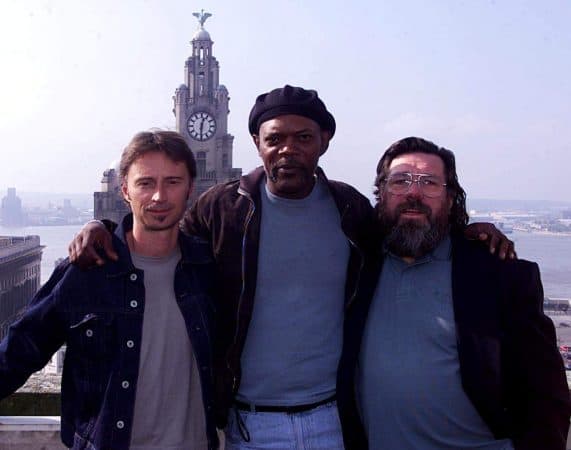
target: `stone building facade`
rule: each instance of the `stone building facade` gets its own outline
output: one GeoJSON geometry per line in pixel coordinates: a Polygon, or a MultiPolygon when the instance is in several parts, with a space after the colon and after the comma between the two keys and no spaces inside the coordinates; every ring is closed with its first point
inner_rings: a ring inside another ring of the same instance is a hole
{"type": "Polygon", "coordinates": [[[0,339],[4,337],[9,326],[32,298],[40,286],[41,260],[43,246],[41,246],[39,236],[31,236],[17,237],[11,236],[9,237],[0,237],[0,339]]]}
{"type": "Polygon", "coordinates": [[[121,221],[122,217],[130,211],[128,204],[124,201],[121,192],[119,174],[117,168],[111,168],[104,171],[101,183],[101,191],[94,193],[94,219],[108,219],[118,223],[121,221]]]}

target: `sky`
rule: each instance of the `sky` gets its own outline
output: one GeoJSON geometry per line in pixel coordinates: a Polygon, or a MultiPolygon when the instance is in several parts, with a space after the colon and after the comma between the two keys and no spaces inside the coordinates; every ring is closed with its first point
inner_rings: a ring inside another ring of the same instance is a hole
{"type": "Polygon", "coordinates": [[[407,136],[421,136],[456,152],[459,178],[470,198],[517,199],[571,201],[571,2],[567,0],[352,0],[292,0],[288,1],[184,0],[2,0],[0,23],[0,139],[1,144],[0,197],[9,186],[21,191],[89,193],[99,189],[102,172],[118,159],[123,148],[136,132],[154,127],[175,129],[172,94],[183,81],[184,62],[191,54],[190,42],[199,24],[191,14],[202,9],[213,14],[204,25],[214,42],[213,52],[220,64],[220,81],[230,92],[229,132],[235,136],[233,165],[249,172],[260,162],[247,130],[247,116],[257,95],[287,84],[316,89],[337,120],[337,132],[320,163],[330,178],[346,181],[371,198],[376,165],[384,150],[394,141],[407,136]]]}

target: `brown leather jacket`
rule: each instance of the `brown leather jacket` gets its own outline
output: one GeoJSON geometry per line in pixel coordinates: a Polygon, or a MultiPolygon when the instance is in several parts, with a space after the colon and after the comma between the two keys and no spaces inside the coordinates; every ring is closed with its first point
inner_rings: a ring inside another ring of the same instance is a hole
{"type": "MultiPolygon", "coordinates": [[[[227,413],[240,382],[240,359],[252,313],[256,286],[261,209],[260,186],[265,175],[263,168],[259,167],[239,180],[214,186],[202,195],[184,217],[184,228],[188,233],[201,236],[210,240],[220,279],[216,304],[217,316],[217,337],[215,341],[216,415],[219,427],[225,426],[227,413]]],[[[372,209],[369,200],[352,187],[344,183],[327,180],[322,170],[318,168],[317,175],[327,183],[341,216],[341,225],[351,247],[346,286],[346,302],[347,308],[355,297],[358,281],[364,262],[364,252],[372,223],[372,209]]]]}

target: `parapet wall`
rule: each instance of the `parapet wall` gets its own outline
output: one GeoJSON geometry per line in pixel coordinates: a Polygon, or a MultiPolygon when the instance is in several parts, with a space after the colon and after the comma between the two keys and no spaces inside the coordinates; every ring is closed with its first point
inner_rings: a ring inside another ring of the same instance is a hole
{"type": "Polygon", "coordinates": [[[0,418],[0,450],[66,450],[67,448],[62,444],[60,436],[60,418],[52,416],[33,417],[31,416],[4,416],[0,418]]]}
{"type": "Polygon", "coordinates": [[[0,416],[59,416],[61,413],[61,393],[21,392],[17,392],[0,401],[0,416]]]}

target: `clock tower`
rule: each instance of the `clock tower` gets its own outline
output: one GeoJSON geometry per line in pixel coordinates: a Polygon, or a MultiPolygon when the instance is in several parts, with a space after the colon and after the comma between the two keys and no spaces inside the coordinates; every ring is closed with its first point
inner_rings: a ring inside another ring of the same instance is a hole
{"type": "Polygon", "coordinates": [[[203,11],[193,14],[198,20],[199,26],[191,42],[192,53],[185,62],[184,83],[177,88],[173,97],[176,122],[176,130],[184,136],[195,156],[197,164],[197,176],[191,201],[214,184],[240,178],[242,169],[232,168],[232,154],[233,136],[228,133],[229,96],[226,87],[219,83],[219,64],[212,52],[213,43],[208,32],[204,28],[204,23],[212,14],[203,11]]]}
{"type": "MultiPolygon", "coordinates": [[[[186,140],[194,154],[197,162],[197,174],[190,203],[194,202],[200,194],[215,184],[236,179],[241,176],[242,170],[232,167],[232,154],[233,136],[228,133],[227,125],[229,97],[227,89],[219,83],[219,65],[212,53],[213,43],[208,32],[204,28],[204,23],[211,14],[203,11],[193,14],[198,20],[199,26],[192,40],[192,55],[185,61],[184,82],[177,88],[173,97],[176,129],[186,140]]],[[[118,223],[129,210],[121,195],[121,182],[116,164],[105,171],[101,182],[101,191],[94,192],[94,219],[110,219],[118,223]]]]}

